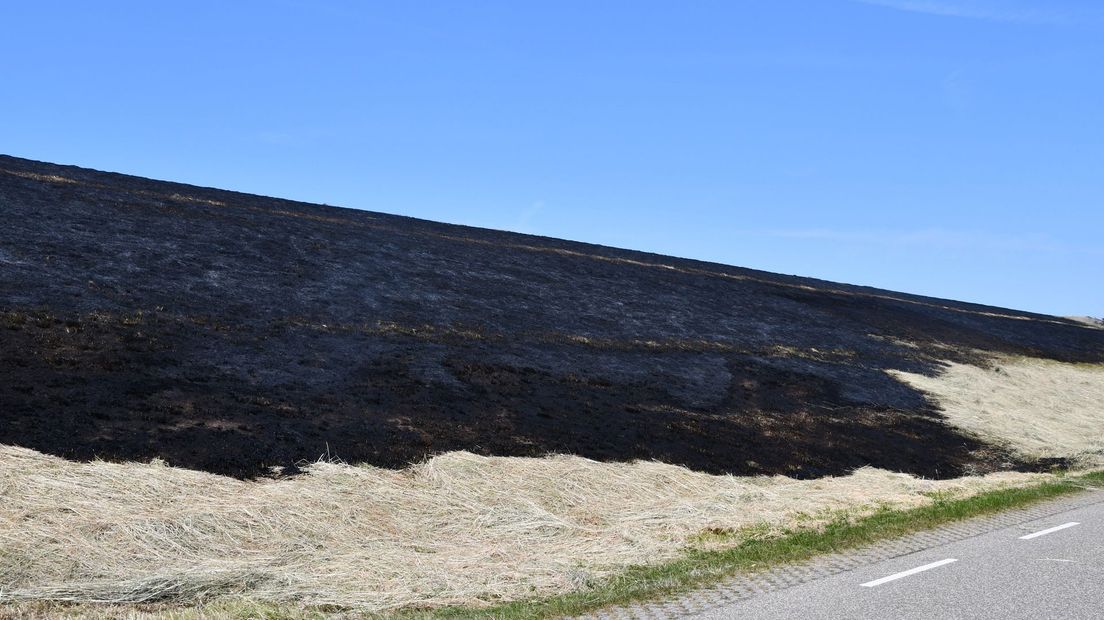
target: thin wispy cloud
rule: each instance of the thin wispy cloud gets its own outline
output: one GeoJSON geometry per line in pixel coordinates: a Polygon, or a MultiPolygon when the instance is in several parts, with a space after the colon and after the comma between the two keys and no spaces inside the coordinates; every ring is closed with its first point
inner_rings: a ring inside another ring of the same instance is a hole
{"type": "Polygon", "coordinates": [[[544,201],[536,201],[519,213],[515,226],[511,230],[524,233],[532,234],[536,234],[532,224],[534,218],[544,209],[545,205],[544,201]]]}
{"type": "Polygon", "coordinates": [[[1051,9],[1029,8],[1019,3],[1000,3],[965,0],[950,1],[940,0],[851,0],[860,3],[901,11],[940,16],[1004,22],[1040,24],[1056,24],[1069,23],[1075,16],[1068,12],[1051,9]]]}

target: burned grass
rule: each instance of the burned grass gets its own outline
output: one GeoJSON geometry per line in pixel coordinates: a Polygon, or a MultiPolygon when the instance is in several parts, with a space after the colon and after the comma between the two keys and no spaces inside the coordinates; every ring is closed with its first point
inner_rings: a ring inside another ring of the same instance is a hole
{"type": "Polygon", "coordinates": [[[0,374],[0,442],[78,460],[163,460],[174,465],[248,479],[328,454],[350,462],[397,468],[452,450],[504,456],[576,455],[604,461],[658,460],[709,473],[780,474],[805,478],[847,473],[864,465],[940,478],[1034,465],[1021,453],[946,424],[934,397],[887,374],[887,370],[932,378],[942,371],[941,359],[982,368],[994,353],[1091,364],[1104,360],[1104,332],[1076,321],[597,246],[300,203],[0,157],[0,374]]]}
{"type": "MultiPolygon", "coordinates": [[[[850,402],[831,379],[764,363],[760,357],[744,354],[716,359],[708,370],[723,376],[726,384],[705,399],[690,380],[673,399],[671,386],[649,382],[646,375],[620,382],[582,364],[562,374],[494,359],[501,336],[456,341],[450,332],[438,340],[430,330],[388,328],[385,333],[338,331],[322,336],[360,343],[377,354],[304,400],[305,380],[274,386],[217,370],[182,369],[178,352],[191,341],[215,353],[228,348],[245,357],[271,346],[302,352],[297,365],[301,376],[325,376],[333,366],[326,356],[310,350],[318,330],[278,331],[279,344],[247,327],[153,313],[114,316],[103,313],[69,320],[38,312],[8,315],[0,345],[0,364],[9,380],[0,386],[6,424],[0,428],[0,442],[76,459],[165,460],[176,465],[242,477],[267,473],[275,465],[293,472],[297,462],[327,454],[352,462],[401,467],[445,450],[469,450],[488,455],[525,456],[565,453],[601,460],[654,459],[712,473],[781,474],[804,478],[840,473],[868,465],[941,479],[1006,467],[1007,455],[996,455],[980,440],[962,437],[924,404],[914,410],[850,402]],[[417,354],[427,343],[441,348],[440,358],[428,366],[417,354]]],[[[544,335],[535,346],[564,358],[592,356],[593,343],[550,344],[544,335]]],[[[613,349],[621,363],[664,355],[613,349]]],[[[692,364],[695,351],[677,350],[668,362],[672,370],[680,357],[692,364]]],[[[812,364],[803,357],[775,357],[812,364]]]]}

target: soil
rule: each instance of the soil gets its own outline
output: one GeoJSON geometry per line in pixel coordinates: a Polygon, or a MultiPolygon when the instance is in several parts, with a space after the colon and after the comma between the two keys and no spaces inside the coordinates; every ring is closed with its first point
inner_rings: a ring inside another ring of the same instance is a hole
{"type": "Polygon", "coordinates": [[[265,475],[323,457],[396,468],[444,451],[461,449],[491,455],[575,454],[601,460],[656,459],[714,473],[818,476],[843,473],[865,464],[939,478],[998,469],[1034,467],[949,427],[925,396],[886,375],[886,368],[935,374],[942,358],[984,365],[987,353],[1026,355],[1075,362],[1104,362],[1104,331],[1073,320],[553,239],[442,224],[391,215],[293,202],[0,156],[0,441],[74,459],[149,460],[239,477],[265,475]]]}

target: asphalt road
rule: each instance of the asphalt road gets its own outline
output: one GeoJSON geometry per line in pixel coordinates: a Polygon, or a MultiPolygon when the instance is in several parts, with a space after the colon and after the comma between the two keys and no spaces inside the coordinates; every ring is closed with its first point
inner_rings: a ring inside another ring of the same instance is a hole
{"type": "Polygon", "coordinates": [[[875,618],[929,618],[948,619],[989,618],[1104,619],[1104,504],[1095,504],[890,560],[745,600],[694,617],[703,620],[729,618],[766,619],[875,618]]]}

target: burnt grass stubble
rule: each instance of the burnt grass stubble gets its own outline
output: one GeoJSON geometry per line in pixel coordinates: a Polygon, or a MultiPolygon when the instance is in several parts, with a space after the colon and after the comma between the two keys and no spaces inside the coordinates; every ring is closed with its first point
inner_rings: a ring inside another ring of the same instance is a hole
{"type": "Polygon", "coordinates": [[[938,479],[1007,468],[1041,468],[1054,463],[1026,463],[949,427],[924,395],[888,377],[886,368],[935,374],[940,358],[985,364],[975,350],[1081,362],[1104,362],[1104,332],[1069,320],[598,246],[195,187],[0,156],[0,441],[72,459],[151,460],[237,477],[254,477],[327,455],[351,462],[398,468],[448,450],[466,450],[485,455],[538,456],[561,452],[607,461],[655,459],[711,473],[825,476],[869,465],[938,479]]]}

